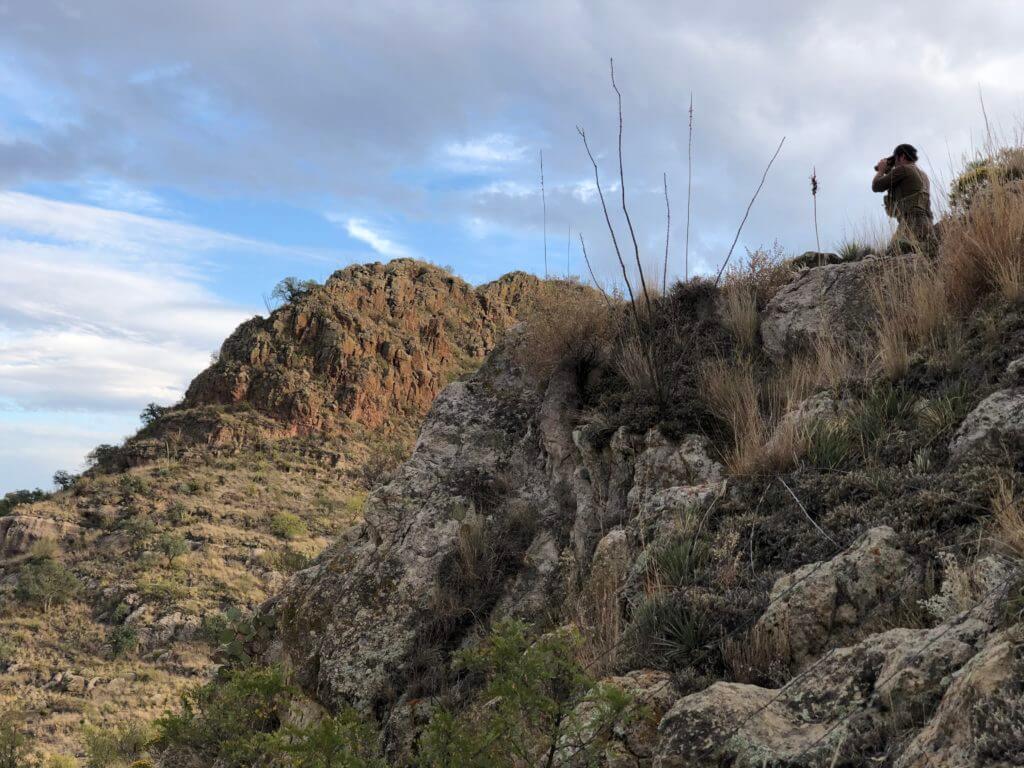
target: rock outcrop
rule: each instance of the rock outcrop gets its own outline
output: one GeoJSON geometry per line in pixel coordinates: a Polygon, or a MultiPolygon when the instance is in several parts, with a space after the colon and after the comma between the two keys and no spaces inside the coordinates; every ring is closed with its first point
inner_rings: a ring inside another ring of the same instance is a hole
{"type": "Polygon", "coordinates": [[[801,271],[794,280],[781,288],[769,302],[761,319],[761,335],[764,348],[773,359],[778,360],[811,349],[822,340],[853,346],[864,341],[870,332],[877,314],[872,297],[871,281],[884,269],[911,266],[913,257],[901,257],[894,259],[868,257],[859,261],[825,265],[801,271]]]}
{"type": "Polygon", "coordinates": [[[342,427],[347,419],[369,427],[377,427],[398,415],[422,415],[454,374],[482,360],[516,318],[518,311],[537,284],[536,278],[516,272],[477,289],[437,267],[406,258],[384,264],[356,265],[336,272],[321,286],[314,287],[265,318],[255,318],[241,325],[223,344],[218,360],[192,382],[183,402],[185,409],[211,405],[246,406],[275,420],[284,430],[294,434],[329,432],[342,427]]]}
{"type": "Polygon", "coordinates": [[[964,420],[948,446],[952,460],[959,462],[967,459],[1000,461],[1024,448],[1024,388],[1012,388],[995,392],[980,403],[964,420]]]}
{"type": "Polygon", "coordinates": [[[920,577],[913,559],[900,548],[896,534],[890,527],[880,527],[868,531],[852,546],[831,560],[808,564],[777,580],[769,594],[769,606],[753,629],[797,670],[816,657],[828,646],[850,640],[857,633],[866,634],[870,625],[868,619],[874,617],[877,621],[884,610],[891,612],[914,601],[921,593],[920,577]]]}

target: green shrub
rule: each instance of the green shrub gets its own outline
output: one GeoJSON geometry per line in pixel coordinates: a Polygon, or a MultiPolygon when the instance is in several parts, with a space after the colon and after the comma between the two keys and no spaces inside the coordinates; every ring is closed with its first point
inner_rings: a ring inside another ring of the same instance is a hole
{"type": "Polygon", "coordinates": [[[648,562],[648,577],[663,586],[672,587],[681,587],[691,583],[699,571],[706,565],[709,555],[708,545],[705,539],[696,536],[696,525],[688,525],[685,530],[656,545],[648,562]]]}
{"type": "Polygon", "coordinates": [[[79,476],[68,472],[64,470],[58,470],[54,474],[52,479],[55,487],[59,490],[67,490],[71,488],[79,478],[79,476]]]}
{"type": "Polygon", "coordinates": [[[308,530],[306,523],[299,517],[293,513],[285,512],[278,512],[273,515],[270,522],[270,529],[273,534],[279,537],[291,540],[307,534],[308,530]]]}
{"type": "Polygon", "coordinates": [[[344,708],[340,713],[305,728],[285,727],[274,734],[267,740],[268,754],[282,754],[281,766],[289,768],[387,768],[379,746],[379,738],[376,728],[364,717],[351,708],[344,708]]]}
{"type": "Polygon", "coordinates": [[[279,669],[250,667],[228,671],[222,679],[190,689],[183,694],[179,712],[166,714],[155,723],[158,733],[155,745],[164,765],[217,765],[226,768],[248,768],[255,765],[265,765],[270,743],[269,737],[280,728],[279,710],[284,706],[291,691],[279,669]]]}
{"type": "Polygon", "coordinates": [[[4,495],[0,502],[0,516],[8,515],[19,505],[37,502],[48,498],[49,494],[38,488],[31,490],[26,489],[11,491],[4,495]]]}
{"type": "Polygon", "coordinates": [[[819,469],[836,470],[845,467],[847,463],[857,452],[857,445],[852,441],[850,431],[844,420],[817,420],[808,431],[806,445],[806,458],[810,465],[819,469]]]}
{"type": "Polygon", "coordinates": [[[167,558],[168,567],[172,566],[175,559],[187,553],[190,549],[188,542],[180,533],[169,531],[163,533],[157,538],[156,545],[157,550],[167,558]]]}
{"type": "Polygon", "coordinates": [[[193,515],[188,506],[179,500],[175,499],[169,503],[166,510],[168,519],[176,525],[186,524],[192,521],[193,515]]]}
{"type": "Polygon", "coordinates": [[[64,755],[51,755],[45,764],[46,768],[79,768],[79,763],[77,759],[73,757],[64,755]]]}
{"type": "Polygon", "coordinates": [[[126,768],[135,761],[146,756],[146,750],[152,739],[152,731],[146,724],[136,721],[129,721],[119,725],[99,727],[88,725],[84,728],[83,735],[86,757],[86,768],[126,768]]]}
{"type": "Polygon", "coordinates": [[[21,567],[14,596],[21,602],[39,607],[45,612],[55,605],[62,604],[73,598],[78,593],[79,583],[76,577],[57,560],[48,558],[30,560],[21,567]]]}
{"type": "Polygon", "coordinates": [[[143,410],[140,414],[140,420],[144,427],[148,427],[165,415],[170,408],[150,402],[143,410]]]}
{"type": "Polygon", "coordinates": [[[524,623],[510,620],[498,623],[488,637],[475,648],[464,651],[455,658],[455,668],[484,679],[476,704],[471,703],[457,713],[444,709],[435,712],[419,740],[419,765],[429,768],[464,766],[471,768],[508,768],[525,765],[542,765],[557,752],[560,764],[578,766],[598,765],[614,727],[630,720],[635,713],[628,696],[614,686],[596,685],[575,658],[579,636],[563,630],[534,638],[524,623]],[[573,715],[578,706],[588,714],[580,719],[573,715]]]}
{"type": "Polygon", "coordinates": [[[867,456],[875,453],[880,441],[887,437],[892,431],[911,427],[914,423],[914,396],[903,385],[883,383],[871,389],[865,398],[853,404],[845,418],[850,437],[859,447],[861,454],[867,456]]]}
{"type": "Polygon", "coordinates": [[[134,627],[122,624],[112,628],[108,634],[108,642],[111,647],[111,653],[114,658],[118,658],[126,655],[134,651],[138,645],[138,634],[134,627]]]}
{"type": "Polygon", "coordinates": [[[710,640],[711,624],[706,614],[693,606],[686,604],[679,595],[663,594],[649,597],[635,610],[626,632],[626,645],[636,662],[664,669],[682,668],[692,663],[699,650],[710,640]]]}
{"type": "Polygon", "coordinates": [[[29,740],[20,730],[14,716],[9,713],[0,713],[0,768],[24,768],[28,765],[27,761],[29,757],[29,740]]]}
{"type": "Polygon", "coordinates": [[[124,497],[135,495],[144,496],[148,494],[150,489],[149,484],[143,476],[127,472],[120,475],[118,479],[118,488],[124,497]]]}

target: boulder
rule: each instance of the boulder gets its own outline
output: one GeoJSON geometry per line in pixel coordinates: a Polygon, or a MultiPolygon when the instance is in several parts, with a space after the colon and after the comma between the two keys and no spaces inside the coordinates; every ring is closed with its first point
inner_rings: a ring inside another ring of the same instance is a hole
{"type": "MultiPolygon", "coordinates": [[[[852,345],[863,340],[873,326],[877,313],[873,305],[870,281],[886,266],[898,260],[867,258],[860,261],[820,266],[803,271],[790,283],[782,287],[768,303],[761,319],[761,335],[764,348],[771,357],[778,361],[794,354],[810,350],[820,340],[827,337],[839,342],[852,345]]],[[[918,257],[899,257],[900,262],[918,257]]]]}
{"type": "Polygon", "coordinates": [[[23,515],[11,515],[0,518],[0,558],[10,558],[28,553],[34,544],[45,539],[64,544],[72,543],[82,536],[83,530],[80,526],[66,522],[42,517],[23,515]]]}
{"type": "Polygon", "coordinates": [[[678,700],[659,725],[660,738],[654,763],[655,768],[702,768],[728,765],[737,768],[760,768],[765,765],[785,765],[794,768],[810,768],[825,765],[865,765],[868,756],[887,743],[893,731],[913,725],[914,713],[932,708],[948,688],[954,673],[976,654],[991,629],[991,605],[973,614],[968,612],[932,629],[896,629],[872,636],[854,646],[833,650],[782,689],[768,689],[746,684],[721,682],[678,700]]]}
{"type": "Polygon", "coordinates": [[[853,639],[857,634],[866,632],[865,621],[871,615],[895,606],[899,600],[914,600],[920,591],[918,571],[912,558],[900,548],[896,533],[888,526],[870,529],[850,547],[832,559],[808,564],[778,579],[770,592],[769,607],[755,625],[754,632],[791,665],[799,668],[828,646],[853,639]]]}
{"type": "Polygon", "coordinates": [[[1024,624],[990,637],[984,648],[956,673],[936,712],[907,746],[895,764],[896,768],[927,768],[931,766],[987,766],[1007,768],[1024,765],[1024,624]]]}
{"type": "Polygon", "coordinates": [[[949,444],[950,460],[957,462],[968,460],[982,461],[987,460],[999,461],[1006,459],[1008,455],[1017,454],[1024,448],[1024,386],[998,391],[984,399],[963,421],[949,444]]]}

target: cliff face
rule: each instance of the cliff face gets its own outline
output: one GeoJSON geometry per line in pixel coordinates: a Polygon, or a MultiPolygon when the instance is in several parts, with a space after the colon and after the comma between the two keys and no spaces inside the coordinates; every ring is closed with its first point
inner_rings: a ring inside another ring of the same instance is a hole
{"type": "MultiPolygon", "coordinates": [[[[540,385],[523,371],[522,338],[513,334],[475,374],[442,390],[424,423],[414,453],[390,482],[369,494],[363,523],[293,578],[261,611],[276,627],[273,639],[257,646],[265,661],[285,664],[309,697],[332,712],[351,704],[378,720],[390,758],[403,765],[433,701],[474,703],[472,682],[450,665],[457,650],[472,646],[496,620],[511,617],[528,621],[541,633],[573,628],[584,637],[589,669],[645,706],[644,726],[605,734],[604,758],[579,762],[571,746],[558,750],[555,765],[708,766],[928,765],[929,754],[945,765],[1003,766],[1024,755],[1020,661],[1024,640],[1019,608],[1006,612],[1022,571],[1020,558],[977,544],[1001,476],[1020,477],[1019,361],[1007,366],[1007,357],[1024,353],[1024,319],[1013,311],[1003,318],[1001,348],[981,353],[985,330],[968,324],[965,332],[973,363],[960,368],[921,363],[905,384],[852,382],[821,390],[790,413],[810,429],[860,429],[870,408],[890,426],[871,451],[846,446],[840,459],[809,458],[768,475],[728,476],[718,447],[702,435],[606,428],[608,414],[587,413],[589,378],[565,368],[540,385]],[[986,451],[975,455],[961,447],[968,439],[986,451]],[[928,414],[944,408],[940,429],[928,414]]],[[[773,322],[809,327],[820,314],[814,303],[789,300],[802,286],[862,279],[857,269],[846,265],[803,276],[764,313],[773,322]]],[[[859,312],[847,335],[854,341],[873,317],[853,285],[829,294],[837,312],[859,312]]]]}
{"type": "Polygon", "coordinates": [[[457,374],[479,363],[515,319],[524,299],[537,284],[536,279],[519,272],[477,289],[442,270],[424,263],[403,259],[384,264],[356,265],[334,273],[326,282],[275,311],[268,319],[256,318],[241,325],[223,344],[218,360],[191,383],[182,407],[246,406],[274,420],[288,434],[333,433],[349,420],[371,428],[399,419],[422,416],[439,391],[457,374]]]}

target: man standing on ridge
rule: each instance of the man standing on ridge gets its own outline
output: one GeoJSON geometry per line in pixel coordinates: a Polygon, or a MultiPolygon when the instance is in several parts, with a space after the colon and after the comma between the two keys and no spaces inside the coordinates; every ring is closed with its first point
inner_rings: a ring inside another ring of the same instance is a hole
{"type": "Polygon", "coordinates": [[[883,158],[875,167],[876,173],[872,182],[872,191],[885,193],[884,202],[886,214],[897,219],[898,226],[887,249],[889,255],[919,251],[932,254],[935,244],[935,238],[932,213],[930,205],[929,178],[916,164],[918,156],[917,151],[911,144],[898,144],[891,157],[883,158]]]}

